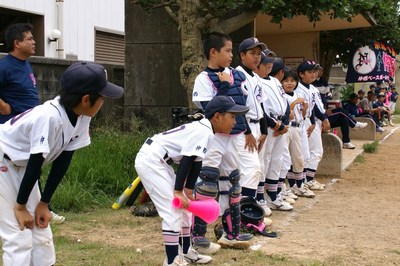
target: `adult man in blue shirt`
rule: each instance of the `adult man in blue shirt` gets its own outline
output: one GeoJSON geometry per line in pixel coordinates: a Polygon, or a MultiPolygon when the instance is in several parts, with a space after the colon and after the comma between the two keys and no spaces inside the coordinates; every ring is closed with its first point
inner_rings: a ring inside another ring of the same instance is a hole
{"type": "MultiPolygon", "coordinates": [[[[9,26],[5,34],[6,43],[9,54],[0,61],[0,124],[4,123],[11,118],[32,108],[40,104],[39,97],[36,86],[36,80],[34,76],[33,71],[27,59],[31,56],[35,54],[35,41],[32,34],[33,26],[27,23],[19,23],[9,26]]],[[[53,223],[63,223],[66,218],[51,211],[53,223]]]]}
{"type": "Polygon", "coordinates": [[[0,124],[2,124],[12,117],[21,113],[40,104],[38,93],[36,87],[36,81],[31,66],[27,60],[30,56],[35,54],[35,41],[32,34],[33,25],[25,23],[18,23],[10,26],[6,32],[6,42],[9,53],[6,57],[0,60],[0,124]]]}

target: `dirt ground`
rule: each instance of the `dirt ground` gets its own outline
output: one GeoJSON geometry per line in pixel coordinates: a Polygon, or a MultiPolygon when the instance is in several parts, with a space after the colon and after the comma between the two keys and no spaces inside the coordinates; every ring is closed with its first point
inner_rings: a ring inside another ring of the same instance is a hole
{"type": "MultiPolygon", "coordinates": [[[[400,177],[398,173],[400,158],[400,130],[396,130],[392,135],[379,145],[378,152],[373,154],[364,154],[365,161],[361,163],[355,163],[343,174],[341,179],[318,179],[327,184],[326,190],[317,192],[314,199],[301,198],[296,202],[294,211],[288,212],[276,212],[270,217],[273,221],[271,228],[280,234],[276,239],[257,237],[253,246],[269,255],[276,254],[282,256],[286,255],[298,259],[311,258],[328,265],[400,265],[400,199],[399,186],[400,177]]],[[[144,248],[159,247],[160,243],[147,236],[148,241],[143,241],[149,226],[159,226],[159,221],[156,217],[150,224],[148,218],[135,218],[137,221],[136,230],[125,230],[123,226],[116,224],[112,231],[109,226],[99,225],[83,235],[78,230],[74,230],[74,222],[70,221],[64,224],[60,233],[70,236],[83,237],[84,241],[105,242],[119,246],[132,247],[132,243],[140,241],[144,248]]],[[[128,217],[125,212],[114,213],[120,221],[132,219],[132,216],[128,217]]],[[[160,237],[157,232],[156,238],[160,237]]]]}
{"type": "Polygon", "coordinates": [[[400,265],[400,209],[399,205],[400,197],[399,188],[400,134],[400,130],[399,129],[379,145],[377,153],[363,155],[366,160],[362,163],[353,163],[340,179],[321,179],[328,185],[324,191],[316,192],[316,198],[312,199],[301,198],[296,202],[294,211],[289,213],[275,212],[271,217],[273,221],[273,228],[280,233],[280,237],[276,239],[263,239],[262,250],[269,254],[280,254],[285,253],[293,257],[305,258],[310,257],[324,261],[335,261],[335,257],[342,265],[400,265]]]}

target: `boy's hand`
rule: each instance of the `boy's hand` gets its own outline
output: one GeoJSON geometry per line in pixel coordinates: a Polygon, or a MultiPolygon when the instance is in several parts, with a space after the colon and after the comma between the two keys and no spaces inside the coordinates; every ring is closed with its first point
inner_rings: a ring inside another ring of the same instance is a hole
{"type": "Polygon", "coordinates": [[[231,77],[228,73],[222,72],[218,72],[217,75],[218,76],[220,81],[222,82],[225,81],[230,83],[231,81],[231,77]]]}
{"type": "Polygon", "coordinates": [[[306,103],[304,98],[299,97],[299,98],[296,99],[296,104],[299,103],[304,103],[302,104],[306,103]]]}
{"type": "Polygon", "coordinates": [[[40,228],[46,228],[50,222],[52,218],[52,216],[49,210],[48,206],[49,205],[45,203],[40,201],[37,206],[35,212],[35,220],[36,226],[38,226],[40,228]]]}
{"type": "Polygon", "coordinates": [[[174,197],[176,197],[180,199],[182,203],[183,208],[187,208],[189,206],[189,202],[188,198],[184,195],[182,191],[174,190],[174,197]]]}
{"type": "Polygon", "coordinates": [[[287,133],[288,129],[288,126],[285,126],[281,129],[283,130],[276,130],[273,132],[273,136],[276,137],[280,135],[285,135],[283,134],[287,133]]]}
{"type": "Polygon", "coordinates": [[[263,134],[262,134],[259,139],[257,149],[259,153],[261,151],[264,144],[267,138],[267,135],[263,134]]]}
{"type": "Polygon", "coordinates": [[[330,124],[328,119],[325,119],[322,123],[322,132],[326,133],[331,129],[330,124]]]}
{"type": "Polygon", "coordinates": [[[34,221],[34,220],[31,214],[27,210],[25,205],[21,205],[17,203],[15,207],[14,208],[14,213],[17,220],[18,221],[20,230],[22,231],[26,228],[31,229],[33,229],[34,221]]]}
{"type": "Polygon", "coordinates": [[[310,137],[315,127],[315,124],[312,124],[307,130],[307,136],[310,137]]]}
{"type": "Polygon", "coordinates": [[[251,134],[245,135],[245,149],[247,149],[251,152],[253,152],[257,150],[257,144],[255,139],[253,135],[253,134],[249,133],[251,134]]]}
{"type": "Polygon", "coordinates": [[[193,195],[193,190],[188,188],[184,188],[183,192],[184,194],[188,199],[194,201],[192,200],[196,200],[195,199],[193,195]]]}

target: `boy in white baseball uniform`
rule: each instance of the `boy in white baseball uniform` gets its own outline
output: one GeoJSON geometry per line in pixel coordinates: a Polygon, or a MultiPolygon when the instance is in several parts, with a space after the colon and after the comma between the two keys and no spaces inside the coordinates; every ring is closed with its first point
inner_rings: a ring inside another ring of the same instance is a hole
{"type": "Polygon", "coordinates": [[[166,253],[167,257],[162,265],[188,265],[185,263],[207,263],[211,261],[211,257],[199,254],[191,248],[190,233],[192,214],[184,209],[172,209],[172,201],[174,197],[180,198],[184,207],[188,206],[189,199],[194,201],[193,190],[198,177],[205,176],[200,183],[195,185],[201,189],[217,191],[217,187],[207,186],[207,177],[215,172],[213,168],[202,167],[202,162],[213,139],[215,133],[229,134],[236,124],[236,115],[244,115],[249,109],[245,106],[236,104],[231,97],[223,96],[216,96],[205,106],[205,118],[195,122],[189,123],[156,135],[148,139],[137,154],[135,162],[135,168],[142,181],[145,188],[156,207],[159,214],[162,219],[162,230],[166,253]],[[172,166],[172,162],[179,164],[176,175],[172,166]],[[184,259],[179,257],[179,244],[181,245],[184,259]]]}
{"type": "Polygon", "coordinates": [[[325,186],[314,179],[318,165],[322,158],[323,151],[321,131],[326,131],[330,129],[330,125],[327,114],[326,114],[321,100],[319,96],[319,91],[311,84],[316,80],[320,67],[321,66],[314,61],[308,60],[303,62],[297,67],[297,71],[300,81],[296,89],[296,93],[301,97],[310,105],[306,113],[306,118],[303,123],[302,145],[303,149],[304,165],[303,178],[305,174],[305,184],[309,189],[318,190],[323,190],[325,186]]]}
{"type": "MultiPolygon", "coordinates": [[[[266,76],[258,67],[255,72],[259,74],[263,90],[263,92],[266,96],[263,102],[263,111],[276,121],[280,122],[282,126],[282,130],[273,130],[270,126],[268,129],[268,136],[267,138],[263,156],[265,168],[264,174],[265,184],[267,192],[266,201],[269,208],[273,210],[281,210],[288,211],[294,208],[288,203],[283,201],[278,195],[279,192],[278,185],[284,148],[286,141],[286,136],[283,135],[287,132],[288,119],[290,111],[280,80],[283,76],[283,71],[288,68],[283,63],[282,59],[275,57],[272,62],[272,68],[270,73],[266,76]]],[[[264,56],[262,53],[262,59],[264,56]]]]}
{"type": "Polygon", "coordinates": [[[54,99],[26,111],[12,118],[0,127],[0,234],[3,245],[3,265],[54,265],[56,261],[51,229],[48,225],[52,217],[48,207],[52,196],[70,164],[74,151],[90,144],[89,125],[91,118],[98,112],[102,105],[105,97],[117,98],[123,95],[124,89],[109,82],[104,67],[93,63],[79,62],[70,66],[61,76],[61,94],[54,99]],[[42,165],[53,163],[42,195],[38,186],[42,165]]]}
{"type": "MultiPolygon", "coordinates": [[[[210,198],[215,198],[219,195],[219,200],[224,228],[226,235],[220,238],[217,244],[210,242],[205,236],[206,234],[207,224],[198,217],[194,216],[194,221],[192,233],[193,239],[192,238],[194,248],[201,253],[213,254],[219,250],[221,246],[226,247],[231,247],[239,249],[247,249],[250,245],[246,235],[240,235],[240,193],[241,189],[238,182],[240,178],[239,166],[238,147],[244,138],[244,133],[247,127],[244,115],[236,117],[236,123],[230,134],[216,134],[213,144],[208,150],[203,163],[203,167],[207,167],[204,175],[200,175],[200,180],[196,185],[196,200],[200,200],[210,198]],[[213,193],[205,187],[211,187],[215,188],[213,193]]],[[[203,45],[204,53],[208,61],[207,67],[196,78],[193,91],[193,101],[197,107],[204,110],[210,100],[217,95],[224,95],[232,97],[236,104],[246,106],[247,91],[245,88],[247,81],[244,74],[229,67],[232,60],[232,42],[229,36],[216,32],[212,32],[206,38],[203,45]]]]}
{"type": "MultiPolygon", "coordinates": [[[[291,190],[296,184],[298,188],[302,187],[304,161],[301,147],[302,123],[308,107],[308,103],[302,98],[300,98],[294,90],[297,86],[298,82],[298,75],[293,71],[285,71],[281,82],[287,99],[290,106],[290,115],[289,130],[287,136],[287,142],[285,146],[282,162],[281,174],[280,177],[283,178],[287,176],[289,187],[287,190],[283,189],[281,193],[283,197],[294,199],[298,197],[291,190]]],[[[314,193],[308,190],[304,190],[304,196],[314,197],[314,193]]]]}
{"type": "Polygon", "coordinates": [[[251,37],[242,41],[239,46],[239,52],[241,63],[236,69],[244,73],[248,82],[245,87],[247,94],[246,105],[251,109],[246,115],[247,129],[238,146],[239,164],[239,168],[241,172],[241,178],[240,183],[242,187],[242,196],[256,198],[257,188],[262,176],[261,165],[258,152],[264,144],[266,137],[266,122],[261,105],[265,97],[260,79],[257,74],[253,72],[261,62],[261,51],[267,49],[267,46],[256,38],[251,37]]]}

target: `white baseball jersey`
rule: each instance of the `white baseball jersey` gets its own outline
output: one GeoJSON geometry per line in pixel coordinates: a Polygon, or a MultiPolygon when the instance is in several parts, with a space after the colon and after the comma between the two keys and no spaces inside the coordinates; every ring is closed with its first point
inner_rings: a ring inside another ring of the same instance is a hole
{"type": "Polygon", "coordinates": [[[306,117],[310,118],[313,109],[316,103],[317,98],[319,97],[316,90],[312,89],[315,88],[314,86],[310,85],[310,88],[305,87],[300,81],[298,84],[298,85],[295,90],[298,95],[298,97],[304,98],[305,100],[308,104],[308,108],[306,112],[306,117]]]}
{"type": "Polygon", "coordinates": [[[145,188],[155,205],[160,216],[163,220],[162,225],[163,230],[179,232],[185,227],[191,227],[192,215],[184,209],[176,209],[172,208],[173,194],[176,176],[173,167],[166,162],[166,156],[174,160],[174,162],[179,163],[183,156],[197,156],[197,161],[201,161],[213,140],[214,135],[210,121],[204,118],[204,119],[183,125],[156,135],[152,137],[150,142],[148,141],[142,146],[135,159],[135,168],[142,181],[145,188]]]}
{"type": "Polygon", "coordinates": [[[248,81],[249,82],[244,85],[245,89],[248,93],[246,101],[246,105],[251,109],[245,115],[247,119],[255,120],[259,120],[264,117],[263,116],[263,112],[261,107],[261,103],[265,100],[266,95],[264,94],[262,89],[262,85],[259,78],[257,74],[253,73],[255,75],[253,76],[249,75],[241,66],[239,66],[235,69],[244,73],[246,77],[246,81],[248,81]]]}
{"type": "MultiPolygon", "coordinates": [[[[74,128],[71,124],[64,108],[59,102],[59,97],[56,98],[18,115],[0,126],[0,236],[3,241],[3,265],[53,265],[55,261],[55,254],[51,230],[49,226],[45,228],[38,228],[35,224],[32,230],[28,229],[20,230],[14,212],[14,208],[27,163],[31,154],[43,153],[46,163],[52,162],[65,150],[72,151],[90,144],[89,129],[90,117],[80,116],[74,128]],[[6,158],[3,154],[7,154],[11,161],[6,158]]],[[[41,197],[38,182],[36,182],[30,194],[26,205],[27,209],[33,217],[37,205],[41,197]]]]}
{"type": "Polygon", "coordinates": [[[313,90],[315,90],[317,94],[316,101],[316,103],[317,109],[318,107],[321,112],[321,113],[325,113],[326,111],[324,105],[322,101],[321,95],[316,87],[315,87],[311,85],[313,90]]]}
{"type": "Polygon", "coordinates": [[[0,127],[0,149],[11,158],[14,164],[25,167],[31,154],[43,153],[45,159],[44,164],[49,163],[55,160],[64,150],[71,151],[81,148],[90,144],[89,129],[89,125],[91,118],[86,116],[79,116],[75,127],[72,126],[65,111],[64,107],[60,105],[58,96],[56,98],[16,116],[8,121],[0,127]]]}
{"type": "Polygon", "coordinates": [[[183,156],[196,156],[199,158],[203,159],[206,152],[210,144],[214,137],[211,124],[209,120],[204,117],[202,120],[182,125],[173,129],[164,132],[156,135],[151,138],[152,140],[156,142],[165,149],[168,154],[168,157],[174,160],[174,162],[180,162],[183,156]]]}
{"type": "Polygon", "coordinates": [[[285,96],[286,94],[284,91],[280,81],[274,77],[269,77],[269,79],[264,79],[260,78],[263,85],[264,94],[266,95],[266,100],[263,101],[264,110],[270,117],[272,113],[275,118],[279,116],[285,115],[287,108],[288,104],[287,100],[285,96]]]}
{"type": "MultiPolygon", "coordinates": [[[[321,132],[321,122],[318,118],[316,121],[315,128],[309,138],[306,132],[312,123],[307,118],[303,123],[302,141],[302,145],[304,161],[304,167],[316,170],[320,161],[321,161],[323,153],[322,141],[321,132]]],[[[300,83],[296,89],[296,93],[298,93],[299,97],[303,97],[309,104],[306,116],[309,117],[313,108],[316,106],[323,113],[325,112],[318,90],[314,86],[310,84],[308,90],[304,85],[300,83]]]]}
{"type": "MultiPolygon", "coordinates": [[[[218,90],[215,86],[213,82],[209,77],[208,72],[204,71],[203,71],[196,77],[195,81],[192,96],[192,100],[199,109],[203,109],[201,105],[201,102],[205,101],[209,101],[217,94],[218,90]]],[[[228,73],[231,77],[231,82],[229,83],[233,84],[234,80],[233,73],[232,75],[232,70],[229,68],[225,68],[223,72],[228,73]]],[[[247,91],[244,87],[247,81],[246,81],[242,83],[242,90],[244,95],[247,95],[247,91]]]]}
{"type": "MultiPolygon", "coordinates": [[[[296,104],[293,110],[294,115],[294,119],[291,121],[294,121],[300,124],[303,120],[302,109],[303,111],[303,104],[296,104]]],[[[293,90],[293,95],[290,95],[285,93],[284,97],[287,99],[289,105],[299,98],[298,94],[294,91],[293,90]]]]}

